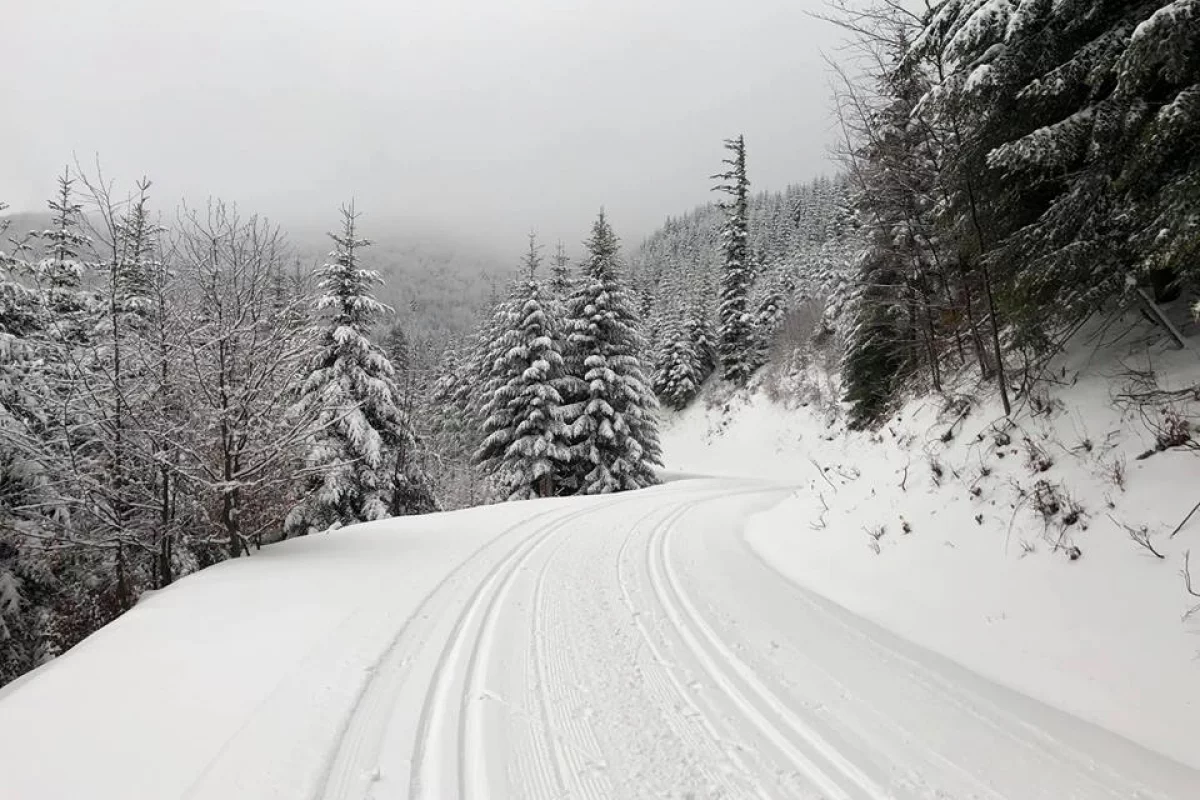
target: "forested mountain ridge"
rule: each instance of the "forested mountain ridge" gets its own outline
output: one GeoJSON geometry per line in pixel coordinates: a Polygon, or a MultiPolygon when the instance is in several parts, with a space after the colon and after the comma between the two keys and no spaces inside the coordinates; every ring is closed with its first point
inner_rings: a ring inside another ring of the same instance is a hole
{"type": "MultiPolygon", "coordinates": [[[[773,361],[778,373],[795,370],[800,331],[806,338],[817,324],[824,339],[841,341],[848,321],[844,315],[855,253],[861,248],[858,222],[852,206],[852,187],[844,174],[789,186],[779,192],[761,192],[748,196],[746,236],[749,280],[745,306],[750,322],[749,365],[752,372],[773,361]]],[[[721,241],[728,215],[719,204],[708,204],[669,220],[630,254],[631,270],[642,297],[656,390],[664,403],[678,409],[686,405],[717,366],[706,350],[716,346],[719,323],[716,298],[725,264],[721,241]]]]}

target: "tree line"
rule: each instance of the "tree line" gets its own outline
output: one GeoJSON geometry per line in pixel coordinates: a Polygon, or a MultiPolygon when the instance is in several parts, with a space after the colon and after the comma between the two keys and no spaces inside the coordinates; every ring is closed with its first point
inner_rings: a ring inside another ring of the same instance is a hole
{"type": "Polygon", "coordinates": [[[725,170],[714,177],[729,199],[670,220],[632,256],[650,338],[651,381],[663,405],[684,409],[714,371],[741,387],[768,361],[771,347],[801,351],[809,342],[785,342],[789,318],[813,313],[804,306],[814,300],[824,308],[811,335],[842,356],[836,378],[853,427],[879,424],[908,391],[943,391],[949,375],[972,371],[994,386],[1006,414],[1043,374],[1046,362],[1090,317],[1137,307],[1169,336],[1180,338],[1162,306],[1194,286],[1200,247],[1200,7],[1194,0],[942,0],[919,12],[893,0],[831,0],[818,16],[849,33],[849,52],[833,63],[844,175],[780,193],[747,195],[745,141],[729,140],[725,170]]]}
{"type": "Polygon", "coordinates": [[[645,344],[640,316],[615,233],[602,210],[594,225],[576,275],[560,245],[548,279],[538,276],[544,259],[532,234],[519,276],[482,322],[474,339],[447,359],[448,367],[433,396],[442,407],[437,437],[443,453],[479,469],[499,496],[510,499],[604,493],[641,488],[658,483],[653,467],[661,464],[655,412],[658,406],[644,368],[645,344]]]}
{"type": "Polygon", "coordinates": [[[842,66],[838,101],[846,143],[844,154],[866,245],[856,266],[855,322],[845,354],[843,377],[854,423],[866,426],[882,418],[904,388],[920,384],[940,391],[946,370],[972,366],[995,385],[1006,413],[1042,364],[1083,321],[1099,312],[1138,305],[1154,320],[1166,322],[1157,304],[1174,299],[1196,275],[1200,241],[1200,5],[1192,0],[1023,0],[1016,2],[944,0],[918,15],[889,0],[863,3],[837,2],[829,18],[849,31],[861,58],[856,67],[842,66]]]}
{"type": "Polygon", "coordinates": [[[363,246],[353,207],[345,209],[328,263],[314,271],[299,267],[277,226],[219,202],[181,210],[169,228],[152,213],[148,181],[121,198],[102,177],[61,176],[48,228],[14,238],[0,258],[0,684],[66,649],[131,606],[143,590],[167,586],[182,575],[280,539],[371,519],[434,510],[438,505],[414,427],[405,379],[376,338],[400,353],[404,342],[380,336],[387,309],[372,295],[379,276],[359,263],[363,246]]]}

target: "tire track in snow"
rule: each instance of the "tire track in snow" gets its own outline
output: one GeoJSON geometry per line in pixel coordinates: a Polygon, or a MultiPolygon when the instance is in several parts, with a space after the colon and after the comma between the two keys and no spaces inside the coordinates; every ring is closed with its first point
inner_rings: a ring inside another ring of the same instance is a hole
{"type": "Polygon", "coordinates": [[[681,589],[678,577],[670,563],[668,541],[673,526],[690,508],[685,506],[671,515],[651,533],[648,543],[647,564],[652,586],[679,635],[714,681],[747,720],[751,723],[829,800],[851,800],[860,797],[883,800],[889,796],[887,791],[847,759],[815,730],[791,711],[715,633],[699,615],[694,606],[681,589]],[[774,710],[774,721],[765,709],[774,710]]]}

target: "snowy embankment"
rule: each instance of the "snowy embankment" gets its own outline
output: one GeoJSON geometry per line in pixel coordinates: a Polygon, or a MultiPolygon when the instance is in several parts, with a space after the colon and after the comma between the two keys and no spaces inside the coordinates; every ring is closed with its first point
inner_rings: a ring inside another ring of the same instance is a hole
{"type": "MultiPolygon", "coordinates": [[[[1171,421],[1171,410],[1122,411],[1114,400],[1134,370],[1153,370],[1161,387],[1200,383],[1200,359],[1194,351],[1138,351],[1127,344],[1097,350],[1093,341],[1055,365],[1055,381],[1046,397],[1018,398],[1014,426],[1005,428],[996,398],[955,405],[937,397],[911,401],[876,433],[849,433],[825,408],[784,408],[759,393],[716,400],[711,386],[690,410],[669,420],[663,440],[668,469],[718,475],[763,476],[807,487],[750,522],[745,536],[760,555],[792,580],[917,644],[947,656],[970,670],[1194,767],[1200,767],[1200,643],[1198,622],[1181,618],[1198,601],[1187,594],[1181,574],[1185,550],[1194,546],[1193,573],[1200,580],[1200,512],[1173,539],[1169,534],[1200,499],[1200,457],[1185,448],[1167,449],[1140,460],[1171,421]],[[1143,529],[1160,558],[1129,535],[1143,529]]],[[[1175,403],[1174,410],[1186,417],[1195,410],[1175,403]]]]}

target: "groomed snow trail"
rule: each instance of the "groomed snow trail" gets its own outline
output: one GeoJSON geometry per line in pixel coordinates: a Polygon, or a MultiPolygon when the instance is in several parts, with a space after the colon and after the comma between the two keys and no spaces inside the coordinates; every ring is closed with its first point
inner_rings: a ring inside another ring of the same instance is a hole
{"type": "MultiPolygon", "coordinates": [[[[1200,773],[979,677],[789,582],[754,554],[741,535],[747,518],[788,496],[794,488],[749,480],[695,479],[619,496],[527,503],[401,523],[284,547],[281,563],[294,577],[318,575],[322,557],[348,572],[345,583],[325,596],[314,582],[314,606],[329,618],[280,642],[282,667],[243,700],[220,707],[226,686],[207,687],[221,713],[193,709],[197,737],[188,738],[186,718],[172,731],[150,705],[132,715],[150,728],[130,728],[128,748],[106,744],[105,756],[71,771],[72,754],[119,732],[105,725],[116,710],[146,702],[114,677],[112,691],[92,700],[95,714],[71,719],[78,675],[137,673],[128,641],[141,626],[186,627],[197,604],[211,601],[205,574],[153,599],[135,622],[103,632],[52,669],[0,697],[0,800],[146,798],[366,800],[731,798],[827,800],[1193,800],[1200,795],[1200,773]],[[57,723],[28,738],[37,711],[63,697],[57,723]],[[423,572],[406,580],[405,564],[386,561],[395,546],[423,572]],[[457,526],[466,540],[447,548],[457,526]],[[32,763],[44,749],[49,763],[32,763]]],[[[257,568],[251,558],[235,570],[214,573],[222,581],[255,581],[257,568]]],[[[178,691],[197,692],[197,672],[180,675],[178,691]]],[[[270,652],[271,621],[263,619],[264,652],[270,652]]]]}
{"type": "MultiPolygon", "coordinates": [[[[1100,730],[1005,690],[901,641],[790,584],[757,558],[739,536],[745,517],[784,498],[793,489],[756,482],[700,479],[532,517],[480,580],[448,599],[414,669],[397,663],[409,685],[366,750],[344,737],[337,750],[370,757],[340,759],[349,781],[323,786],[318,798],[465,798],[823,798],[845,800],[896,798],[1046,798],[1186,798],[1200,785],[1197,773],[1100,730]]],[[[350,731],[361,717],[380,720],[381,709],[367,702],[356,709],[350,731]]]]}

